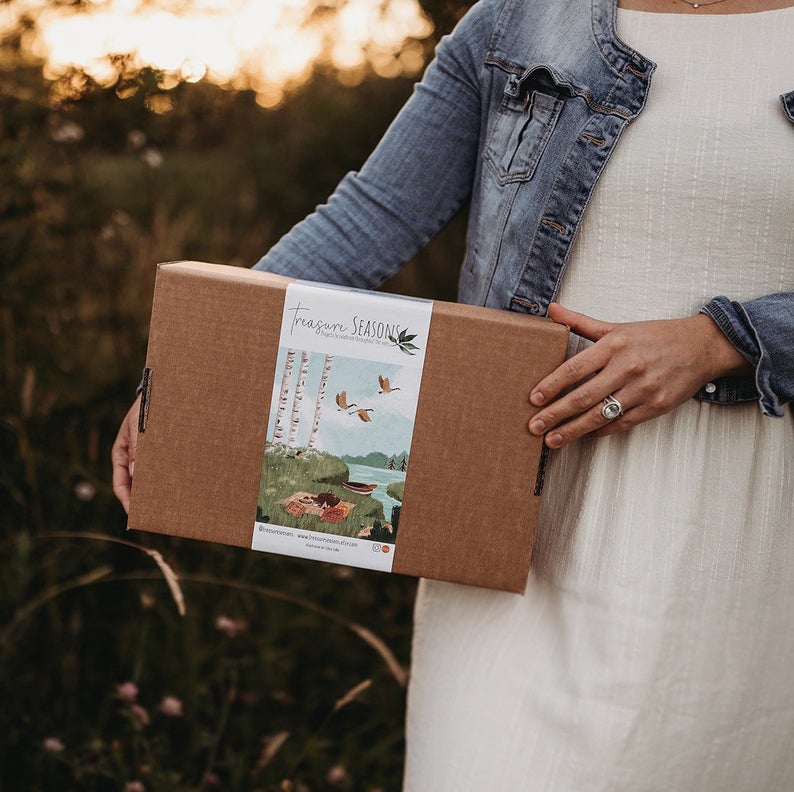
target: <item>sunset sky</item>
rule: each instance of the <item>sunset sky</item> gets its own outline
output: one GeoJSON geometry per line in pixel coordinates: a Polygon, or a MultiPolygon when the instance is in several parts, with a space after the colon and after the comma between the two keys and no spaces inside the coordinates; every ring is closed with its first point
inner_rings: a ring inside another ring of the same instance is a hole
{"type": "Polygon", "coordinates": [[[130,54],[136,67],[152,66],[168,73],[171,87],[179,80],[196,81],[205,78],[222,85],[256,90],[261,104],[271,107],[281,100],[284,90],[304,82],[316,62],[325,61],[340,71],[341,80],[359,81],[366,65],[385,77],[418,73],[424,62],[420,44],[402,46],[407,39],[423,39],[432,32],[432,25],[413,0],[337,0],[325,3],[322,13],[318,11],[318,0],[96,0],[78,10],[58,6],[46,0],[15,0],[0,6],[0,33],[14,26],[24,13],[36,20],[35,29],[27,43],[33,53],[47,61],[47,76],[56,77],[73,66],[81,67],[100,83],[111,83],[116,73],[108,58],[109,54],[130,54]]]}

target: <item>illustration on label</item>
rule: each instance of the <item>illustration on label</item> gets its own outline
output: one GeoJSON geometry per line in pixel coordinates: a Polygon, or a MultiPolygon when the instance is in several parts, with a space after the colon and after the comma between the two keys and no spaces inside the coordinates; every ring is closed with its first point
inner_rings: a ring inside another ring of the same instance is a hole
{"type": "Polygon", "coordinates": [[[393,561],[419,391],[432,304],[428,302],[298,283],[288,286],[272,396],[252,548],[285,554],[389,571],[393,561]]]}

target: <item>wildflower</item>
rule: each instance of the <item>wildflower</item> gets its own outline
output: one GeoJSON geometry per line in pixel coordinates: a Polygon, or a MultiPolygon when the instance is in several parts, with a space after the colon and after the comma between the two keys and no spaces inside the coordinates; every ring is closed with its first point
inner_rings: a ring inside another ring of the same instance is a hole
{"type": "Polygon", "coordinates": [[[111,222],[118,226],[122,228],[131,225],[131,218],[128,213],[122,210],[115,210],[111,218],[111,222]]]}
{"type": "Polygon", "coordinates": [[[339,786],[346,784],[349,780],[349,776],[347,770],[343,765],[338,764],[329,768],[326,779],[330,785],[339,786]]]}
{"type": "Polygon", "coordinates": [[[125,792],[145,792],[145,787],[141,782],[136,780],[127,783],[124,788],[125,792]]]}
{"type": "Polygon", "coordinates": [[[160,706],[160,711],[165,715],[169,717],[181,717],[183,714],[183,706],[181,700],[173,696],[167,696],[162,699],[160,706]]]}
{"type": "Polygon", "coordinates": [[[65,750],[65,746],[63,742],[56,737],[47,737],[43,742],[43,747],[46,752],[53,753],[59,753],[65,750]]]}
{"type": "Polygon", "coordinates": [[[232,619],[225,615],[217,616],[215,623],[215,628],[231,639],[239,633],[244,632],[247,628],[247,624],[243,621],[239,619],[232,619]]]}
{"type": "Polygon", "coordinates": [[[51,129],[51,138],[57,143],[69,144],[78,142],[83,139],[85,133],[82,127],[71,121],[67,121],[51,129]]]}
{"type": "Polygon", "coordinates": [[[90,502],[95,496],[97,491],[95,485],[86,480],[84,480],[77,483],[74,487],[74,493],[78,500],[82,502],[90,502]]]}
{"type": "Polygon", "coordinates": [[[100,231],[99,236],[101,241],[105,242],[109,242],[113,240],[116,236],[116,230],[112,224],[110,223],[104,225],[100,231]]]}
{"type": "Polygon", "coordinates": [[[272,695],[273,700],[280,704],[284,706],[292,706],[294,703],[294,698],[288,691],[279,689],[273,692],[272,695]]]}
{"type": "Polygon", "coordinates": [[[217,617],[215,624],[216,629],[217,629],[223,633],[228,637],[235,637],[237,630],[234,620],[233,620],[226,616],[222,615],[217,617]]]}
{"type": "Polygon", "coordinates": [[[135,129],[130,131],[127,136],[127,144],[134,150],[139,150],[146,144],[147,140],[145,133],[140,130],[135,129]]]}
{"type": "Polygon", "coordinates": [[[161,167],[163,163],[163,155],[157,148],[149,147],[142,152],[141,157],[145,164],[153,169],[157,169],[161,167]]]}
{"type": "Polygon", "coordinates": [[[127,703],[132,703],[136,701],[139,691],[136,685],[132,681],[128,681],[116,686],[116,694],[118,698],[127,703]]]}
{"type": "Polygon", "coordinates": [[[150,721],[150,717],[147,710],[143,707],[137,704],[133,704],[130,709],[132,715],[136,725],[142,728],[149,725],[150,721]]]}

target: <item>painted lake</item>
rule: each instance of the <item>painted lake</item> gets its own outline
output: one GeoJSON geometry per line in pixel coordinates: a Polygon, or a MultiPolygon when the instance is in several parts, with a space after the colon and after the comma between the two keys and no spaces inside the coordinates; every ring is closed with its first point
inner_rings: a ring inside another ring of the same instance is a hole
{"type": "Polygon", "coordinates": [[[346,463],[350,472],[349,479],[351,481],[377,485],[371,496],[383,503],[385,519],[389,522],[392,507],[401,504],[386,494],[386,488],[391,483],[404,480],[405,476],[404,472],[382,468],[378,468],[357,464],[346,463]]]}

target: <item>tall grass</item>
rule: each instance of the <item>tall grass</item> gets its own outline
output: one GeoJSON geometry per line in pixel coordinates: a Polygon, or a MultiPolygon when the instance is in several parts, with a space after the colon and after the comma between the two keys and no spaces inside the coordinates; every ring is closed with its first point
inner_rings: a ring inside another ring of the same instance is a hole
{"type": "MultiPolygon", "coordinates": [[[[110,486],[109,450],[121,418],[131,403],[145,352],[155,262],[188,257],[249,267],[287,229],[323,199],[346,171],[359,166],[412,88],[407,82],[369,79],[353,90],[320,76],[279,111],[265,112],[245,93],[227,93],[207,85],[181,86],[171,92],[174,110],[161,116],[147,110],[147,98],[161,91],[156,73],[120,74],[118,84],[103,90],[89,85],[80,100],[54,104],[39,65],[24,61],[14,40],[0,42],[0,164],[5,178],[0,197],[0,703],[0,790],[40,790],[398,790],[401,784],[404,704],[415,581],[391,575],[152,535],[129,535],[110,486]]],[[[462,217],[387,287],[395,292],[451,299],[462,250],[462,217]]]]}

